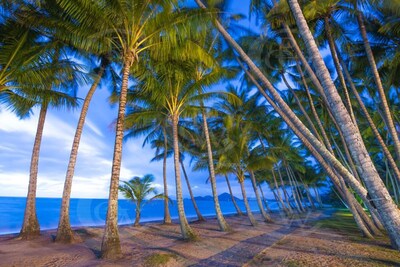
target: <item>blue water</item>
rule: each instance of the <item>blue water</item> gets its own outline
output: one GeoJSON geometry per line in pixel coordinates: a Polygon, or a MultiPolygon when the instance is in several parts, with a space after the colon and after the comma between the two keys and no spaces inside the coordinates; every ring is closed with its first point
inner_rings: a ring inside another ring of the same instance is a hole
{"type": "MultiPolygon", "coordinates": [[[[97,226],[104,225],[105,221],[107,206],[107,199],[71,199],[70,212],[71,226],[97,226]]],[[[26,198],[18,197],[0,197],[0,234],[16,233],[20,231],[23,220],[26,198]]],[[[61,203],[61,199],[57,198],[37,198],[37,213],[40,226],[42,230],[57,228],[61,203]]],[[[163,219],[163,200],[156,200],[147,204],[143,208],[141,218],[141,222],[155,221],[163,219]]],[[[119,200],[119,209],[118,218],[119,224],[128,224],[133,223],[135,214],[135,204],[127,200],[119,200]]],[[[203,200],[198,200],[197,204],[203,216],[215,216],[214,205],[213,201],[203,200]]],[[[224,214],[232,214],[236,213],[235,209],[231,201],[220,201],[221,209],[224,214]]],[[[188,198],[184,200],[185,211],[188,218],[195,218],[196,214],[192,204],[188,198]]],[[[178,218],[177,206],[175,202],[170,207],[170,211],[172,219],[178,218]]],[[[258,207],[256,201],[250,200],[249,202],[252,210],[257,211],[258,207]]],[[[243,201],[238,201],[238,204],[243,212],[245,209],[243,201]]],[[[271,210],[277,209],[277,204],[269,202],[271,210]]]]}

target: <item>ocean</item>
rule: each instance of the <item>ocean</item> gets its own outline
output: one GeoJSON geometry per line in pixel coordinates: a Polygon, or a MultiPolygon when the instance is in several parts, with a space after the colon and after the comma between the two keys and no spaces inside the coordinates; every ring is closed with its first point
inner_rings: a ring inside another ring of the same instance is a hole
{"type": "MultiPolygon", "coordinates": [[[[108,199],[71,199],[70,210],[71,226],[101,226],[105,224],[108,199]]],[[[26,201],[25,197],[0,197],[0,234],[5,234],[18,233],[21,229],[26,201]]],[[[38,220],[42,230],[57,228],[60,212],[61,198],[38,198],[36,203],[38,220]]],[[[141,222],[157,221],[163,219],[163,200],[155,200],[148,203],[143,207],[141,217],[141,222]]],[[[129,200],[121,199],[119,203],[118,221],[120,225],[133,223],[135,215],[135,204],[129,200]]],[[[197,200],[197,204],[203,216],[211,216],[215,215],[213,200],[197,200]]],[[[221,200],[220,204],[222,212],[227,215],[237,213],[231,201],[221,200]]],[[[184,199],[185,213],[189,219],[196,219],[196,214],[190,199],[184,199]]],[[[172,219],[177,219],[178,215],[176,202],[170,203],[170,211],[172,219]]],[[[255,200],[249,200],[250,206],[253,211],[258,211],[258,207],[255,200]]],[[[269,205],[272,210],[277,210],[277,202],[269,201],[269,205]]],[[[243,212],[245,211],[244,202],[238,199],[237,203],[243,212]]]]}

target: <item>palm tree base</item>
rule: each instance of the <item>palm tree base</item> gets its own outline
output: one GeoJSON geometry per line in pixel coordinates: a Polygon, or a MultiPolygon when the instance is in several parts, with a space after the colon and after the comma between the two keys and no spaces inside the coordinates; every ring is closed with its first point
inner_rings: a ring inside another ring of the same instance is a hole
{"type": "Polygon", "coordinates": [[[74,233],[70,227],[59,227],[58,231],[57,229],[57,234],[55,240],[53,240],[57,243],[70,244],[76,243],[79,243],[83,241],[80,236],[74,233]]]}
{"type": "Polygon", "coordinates": [[[32,222],[27,223],[29,224],[24,224],[18,237],[18,239],[25,240],[31,240],[36,238],[40,236],[40,228],[39,224],[37,220],[36,220],[32,222]]]}
{"type": "Polygon", "coordinates": [[[101,250],[101,258],[104,259],[109,259],[113,260],[115,259],[119,259],[122,257],[122,253],[120,243],[119,236],[111,237],[106,237],[106,235],[103,239],[101,250]]]}

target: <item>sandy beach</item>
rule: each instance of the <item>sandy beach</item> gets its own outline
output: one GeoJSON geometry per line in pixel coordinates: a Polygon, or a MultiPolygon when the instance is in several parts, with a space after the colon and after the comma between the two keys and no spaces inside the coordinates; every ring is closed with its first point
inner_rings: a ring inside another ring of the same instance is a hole
{"type": "Polygon", "coordinates": [[[138,228],[127,226],[120,227],[120,234],[123,253],[123,258],[113,261],[98,259],[103,229],[99,227],[88,227],[74,229],[83,241],[72,245],[58,244],[52,241],[55,234],[54,230],[44,231],[39,239],[32,241],[15,240],[15,236],[0,236],[0,266],[255,266],[400,266],[400,254],[391,248],[387,238],[381,238],[377,240],[362,239],[356,230],[351,234],[319,227],[318,221],[329,218],[332,211],[319,211],[296,218],[290,219],[274,214],[275,223],[267,224],[262,221],[261,216],[255,215],[259,223],[255,228],[250,226],[247,217],[230,216],[226,219],[235,231],[228,233],[219,232],[216,219],[210,218],[205,222],[192,222],[191,224],[201,237],[198,241],[188,242],[181,240],[179,224],[165,225],[158,223],[147,223],[138,228]]]}

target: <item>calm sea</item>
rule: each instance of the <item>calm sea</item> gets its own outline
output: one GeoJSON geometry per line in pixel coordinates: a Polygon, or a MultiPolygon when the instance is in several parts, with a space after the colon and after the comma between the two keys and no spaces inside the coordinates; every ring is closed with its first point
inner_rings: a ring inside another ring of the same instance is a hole
{"type": "MultiPolygon", "coordinates": [[[[104,225],[105,221],[107,206],[107,199],[71,199],[70,213],[72,226],[97,226],[104,225]]],[[[22,223],[26,199],[21,197],[0,197],[0,234],[19,233],[22,223]]],[[[57,228],[61,202],[61,198],[37,198],[37,213],[39,222],[42,230],[57,228]]],[[[142,211],[141,222],[155,221],[163,219],[163,200],[156,200],[145,205],[142,211]]],[[[119,212],[118,216],[119,224],[131,224],[134,220],[135,204],[127,200],[119,200],[119,212]]],[[[208,200],[198,200],[197,204],[203,216],[210,216],[215,215],[213,202],[208,200]]],[[[236,213],[235,209],[231,201],[220,201],[221,209],[224,214],[232,214],[236,213]]],[[[197,217],[192,204],[189,199],[184,200],[185,211],[189,219],[197,217]]],[[[177,206],[175,202],[170,207],[171,217],[174,219],[178,218],[177,206]]],[[[249,202],[252,210],[257,211],[258,207],[255,200],[250,200],[249,202]]],[[[277,209],[277,204],[270,201],[269,204],[271,209],[277,209]]],[[[243,201],[238,201],[239,206],[244,212],[245,209],[243,201]]]]}

